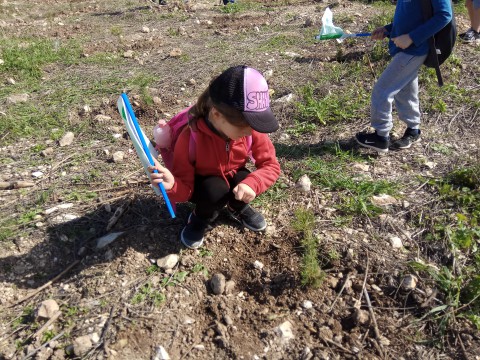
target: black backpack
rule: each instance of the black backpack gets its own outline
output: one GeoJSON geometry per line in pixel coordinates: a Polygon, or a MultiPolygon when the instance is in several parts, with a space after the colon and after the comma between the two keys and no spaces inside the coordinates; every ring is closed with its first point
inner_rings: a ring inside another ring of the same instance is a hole
{"type": "MultiPolygon", "coordinates": [[[[457,35],[457,32],[455,18],[453,12],[453,4],[452,6],[452,20],[443,28],[432,37],[429,40],[429,51],[424,63],[424,65],[431,68],[435,68],[439,86],[443,86],[443,81],[439,66],[449,57],[453,50],[457,35]]],[[[433,16],[433,10],[431,0],[421,0],[422,6],[422,11],[425,22],[433,16]]]]}

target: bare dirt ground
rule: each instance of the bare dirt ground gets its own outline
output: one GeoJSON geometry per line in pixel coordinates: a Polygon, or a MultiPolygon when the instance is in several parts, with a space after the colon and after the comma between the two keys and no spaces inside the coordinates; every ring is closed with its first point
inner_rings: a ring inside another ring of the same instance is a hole
{"type": "MultiPolygon", "coordinates": [[[[92,95],[92,84],[108,86],[112,92],[80,102],[51,105],[69,108],[67,124],[76,130],[73,144],[61,147],[47,136],[11,140],[8,134],[1,134],[2,181],[34,181],[34,188],[0,190],[1,218],[17,219],[30,209],[36,210],[0,246],[0,359],[58,359],[69,358],[102,359],[166,359],[188,359],[479,359],[480,339],[477,329],[465,318],[457,318],[445,332],[424,316],[444,302],[434,283],[411,270],[407,263],[420,258],[440,267],[451,262],[449,250],[443,243],[429,242],[424,236],[428,229],[415,226],[413,220],[428,214],[437,199],[425,180],[441,177],[454,167],[478,163],[480,142],[478,120],[479,82],[478,47],[460,44],[455,53],[462,65],[445,69],[446,82],[457,71],[456,85],[469,91],[478,106],[468,106],[440,92],[448,110],[424,115],[423,141],[409,150],[380,157],[368,151],[356,149],[350,138],[368,126],[368,107],[359,110],[355,120],[321,127],[302,136],[286,131],[294,126],[294,104],[275,101],[273,107],[283,127],[272,136],[283,170],[278,186],[258,203],[270,224],[265,235],[244,230],[222,213],[200,252],[182,249],[177,236],[190,209],[186,203],[179,206],[176,220],[170,219],[162,201],[154,197],[115,107],[119,92],[128,91],[142,126],[149,133],[157,118],[169,116],[195,100],[214,75],[231,65],[245,63],[274,75],[268,80],[276,101],[319,79],[334,61],[353,65],[374,49],[370,41],[354,41],[345,43],[304,41],[318,31],[326,3],[298,2],[264,2],[263,9],[228,14],[214,1],[169,2],[165,7],[146,1],[86,1],[48,0],[33,2],[1,1],[0,29],[3,37],[37,36],[64,44],[73,39],[81,44],[81,60],[68,65],[47,65],[41,79],[52,86],[30,93],[31,102],[39,102],[51,91],[69,91],[75,82],[92,95]],[[348,165],[350,177],[367,176],[403,184],[402,194],[377,217],[355,216],[348,222],[340,222],[336,206],[348,194],[314,185],[309,193],[296,192],[294,184],[303,161],[312,155],[335,162],[334,144],[346,151],[352,149],[364,162],[353,160],[348,165]],[[295,209],[308,208],[316,215],[315,234],[319,238],[320,261],[326,276],[320,288],[301,286],[302,234],[291,229],[295,209]],[[49,298],[58,303],[61,314],[43,328],[46,321],[37,317],[38,306],[49,298]],[[220,296],[213,293],[210,280],[214,274],[223,273],[230,287],[220,296]],[[153,265],[154,261],[171,254],[179,254],[180,261],[168,272],[153,265]],[[155,78],[147,87],[128,87],[119,79],[141,75],[155,78]],[[110,233],[122,233],[114,242],[100,249],[96,240],[110,233]],[[281,33],[288,40],[278,48],[262,45],[281,33]],[[401,283],[412,274],[418,281],[415,288],[406,289],[401,283]],[[111,161],[116,150],[125,152],[123,162],[111,161]],[[391,237],[402,240],[402,248],[393,248],[391,237]],[[116,61],[93,61],[109,53],[116,61]],[[38,146],[54,149],[46,154],[32,150],[38,146]],[[32,178],[36,170],[44,174],[32,178]]],[[[343,1],[330,5],[349,22],[342,25],[362,30],[384,10],[358,2],[343,1]]],[[[383,66],[374,62],[359,84],[369,91],[383,66]]],[[[343,91],[341,79],[330,88],[316,89],[320,94],[343,91]]],[[[464,14],[457,19],[460,30],[468,28],[464,14]]],[[[10,106],[0,99],[2,113],[10,106]]]]}

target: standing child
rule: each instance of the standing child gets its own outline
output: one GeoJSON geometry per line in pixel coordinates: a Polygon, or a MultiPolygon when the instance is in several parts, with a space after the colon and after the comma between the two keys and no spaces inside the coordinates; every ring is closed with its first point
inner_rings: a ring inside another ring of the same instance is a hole
{"type": "Polygon", "coordinates": [[[464,33],[459,35],[460,39],[461,39],[465,42],[471,42],[480,41],[480,0],[466,0],[465,5],[467,9],[470,21],[470,28],[464,33]]]}
{"type": "Polygon", "coordinates": [[[172,172],[155,161],[158,174],[152,173],[152,183],[156,186],[162,182],[172,202],[190,201],[195,204],[195,208],[189,216],[187,224],[181,232],[181,241],[187,248],[197,248],[202,245],[205,232],[209,229],[221,209],[226,206],[231,216],[253,231],[262,231],[267,227],[264,217],[249,205],[257,196],[267,190],[279,177],[280,167],[276,157],[274,147],[267,134],[275,131],[280,127],[269,106],[269,92],[267,82],[257,70],[246,66],[236,66],[228,69],[212,81],[188,113],[191,117],[189,124],[178,137],[174,150],[172,172]],[[193,164],[189,153],[191,131],[195,132],[195,160],[193,164]],[[250,172],[246,167],[250,151],[255,163],[256,171],[250,172]]]}
{"type": "Polygon", "coordinates": [[[418,70],[425,61],[429,48],[428,39],[448,24],[452,18],[451,0],[432,0],[433,16],[427,21],[423,20],[421,0],[397,0],[393,23],[376,29],[372,33],[373,40],[381,40],[388,35],[390,37],[389,50],[392,60],[381,75],[374,86],[371,97],[371,125],[375,129],[375,133],[359,133],[355,135],[356,140],[361,146],[374,149],[380,152],[387,152],[389,148],[397,150],[409,148],[412,144],[420,139],[420,110],[418,92],[418,70]],[[407,126],[404,136],[390,145],[389,133],[393,126],[392,115],[392,104],[394,100],[399,117],[407,126]]]}

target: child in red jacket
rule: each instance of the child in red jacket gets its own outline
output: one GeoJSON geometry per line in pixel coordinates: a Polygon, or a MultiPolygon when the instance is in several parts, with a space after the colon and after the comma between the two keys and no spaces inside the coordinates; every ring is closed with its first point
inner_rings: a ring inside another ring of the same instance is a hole
{"type": "Polygon", "coordinates": [[[172,172],[155,161],[155,168],[151,167],[152,184],[156,186],[162,182],[171,201],[176,202],[190,201],[195,204],[195,209],[189,216],[187,224],[181,232],[181,241],[187,248],[199,248],[203,243],[204,235],[218,215],[219,210],[226,206],[231,215],[246,227],[253,231],[263,231],[266,227],[265,218],[248,204],[257,196],[267,190],[279,177],[280,167],[276,157],[274,147],[267,134],[275,131],[280,127],[269,106],[269,94],[267,82],[257,70],[246,66],[236,66],[228,69],[212,81],[189,112],[191,119],[178,138],[174,150],[172,172]],[[195,163],[191,162],[189,154],[190,134],[195,131],[195,163]],[[250,172],[246,167],[250,151],[257,170],[250,172]],[[158,174],[153,173],[153,169],[158,170],[158,174]]]}

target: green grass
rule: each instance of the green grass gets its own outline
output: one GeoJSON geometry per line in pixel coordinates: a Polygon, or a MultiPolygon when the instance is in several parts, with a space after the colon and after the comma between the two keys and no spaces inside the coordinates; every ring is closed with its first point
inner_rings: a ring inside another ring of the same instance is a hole
{"type": "Polygon", "coordinates": [[[61,63],[68,65],[78,62],[81,54],[81,49],[78,43],[71,41],[63,43],[58,40],[35,39],[35,38],[14,39],[10,38],[8,40],[4,38],[0,40],[0,55],[4,61],[4,65],[0,67],[0,73],[20,79],[39,79],[42,75],[42,68],[48,64],[61,63]]]}
{"type": "Polygon", "coordinates": [[[435,214],[426,214],[418,225],[430,229],[424,238],[427,243],[440,243],[448,249],[458,265],[454,267],[450,266],[444,266],[437,268],[416,262],[411,264],[413,268],[426,274],[441,290],[443,294],[443,305],[428,313],[424,317],[434,323],[437,327],[440,335],[444,335],[446,331],[455,322],[457,317],[463,317],[468,319],[480,329],[480,259],[478,248],[480,240],[480,166],[474,165],[451,170],[444,178],[430,182],[433,191],[437,191],[440,200],[435,209],[435,214]]]}
{"type": "Polygon", "coordinates": [[[334,207],[341,211],[342,214],[350,216],[355,215],[374,216],[383,212],[383,209],[373,204],[371,200],[374,195],[387,194],[392,196],[398,193],[400,186],[399,184],[383,180],[372,180],[360,177],[355,177],[350,168],[352,162],[356,159],[354,151],[344,151],[335,146],[335,157],[326,156],[322,157],[318,156],[306,158],[301,164],[293,165],[293,175],[296,179],[302,175],[307,174],[314,185],[326,191],[335,192],[339,199],[336,199],[334,207]]]}

